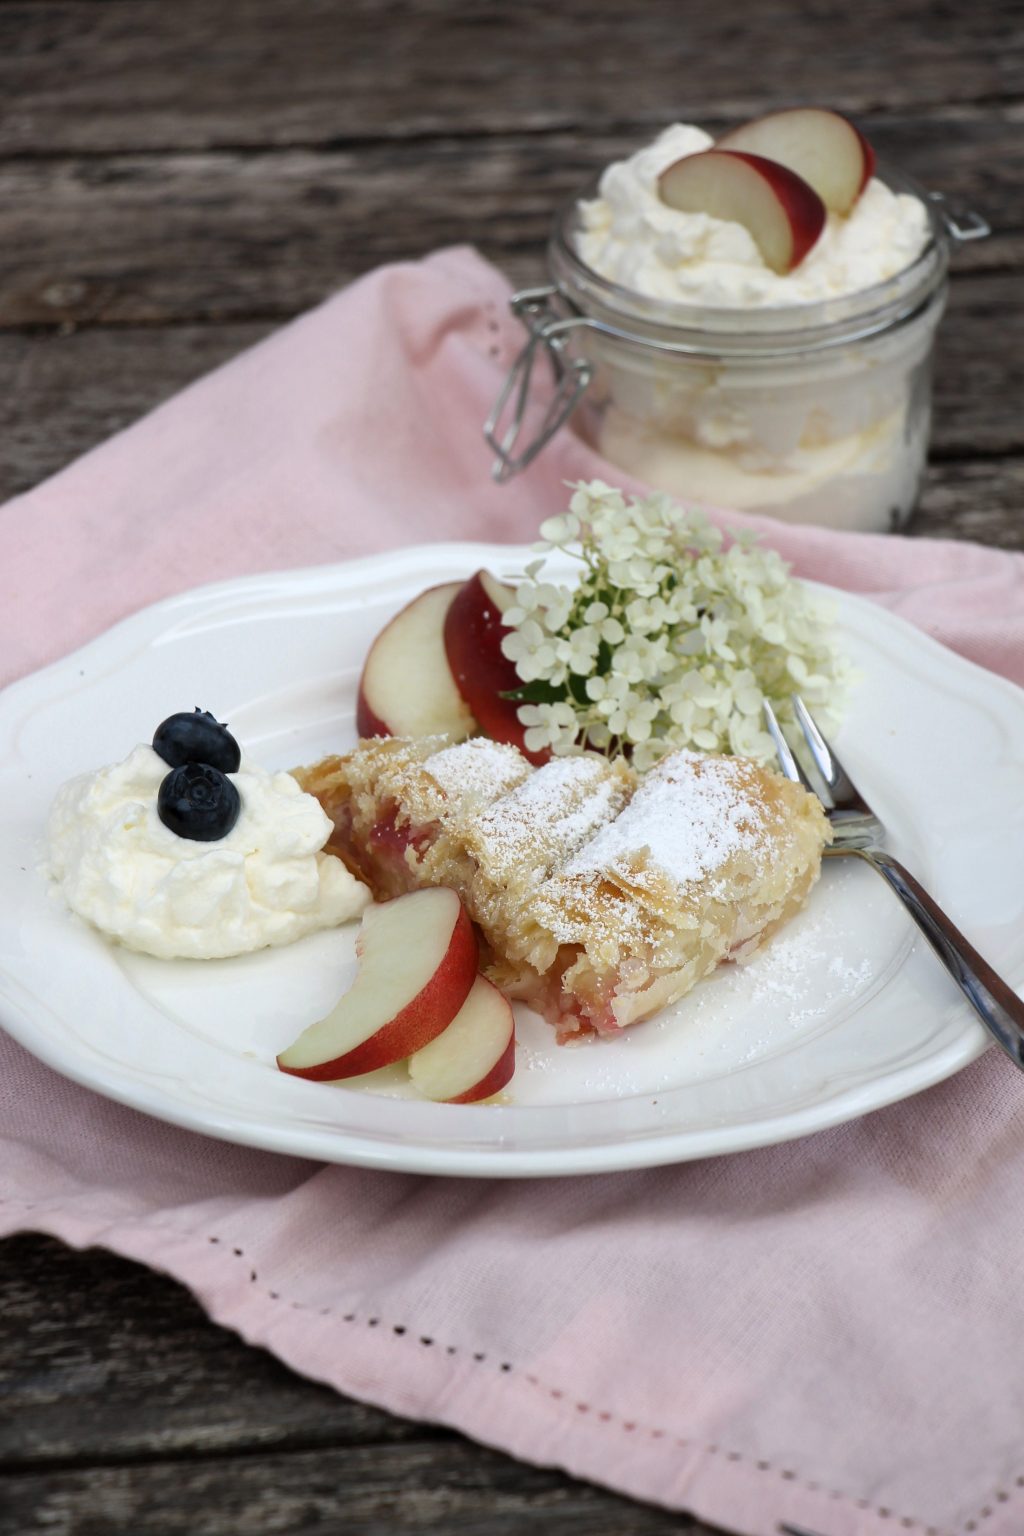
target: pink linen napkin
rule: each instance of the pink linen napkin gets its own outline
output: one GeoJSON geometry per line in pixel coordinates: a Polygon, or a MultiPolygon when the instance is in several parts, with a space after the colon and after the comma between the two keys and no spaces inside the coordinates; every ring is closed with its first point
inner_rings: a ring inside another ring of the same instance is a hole
{"type": "MultiPolygon", "coordinates": [[[[1024,1226],[1023,1082],[996,1052],[937,1089],[837,1130],[778,1148],[656,1171],[548,1182],[449,1181],[316,1165],[221,1144],[144,1118],[58,1078],[0,1033],[0,1231],[40,1229],[76,1245],[101,1244],[178,1277],[216,1319],[311,1377],[407,1416],[444,1422],[530,1461],[554,1465],[753,1536],[773,1536],[783,1520],[826,1536],[1018,1536],[1024,1528],[1024,1453],[1021,1449],[1024,1226]]],[[[564,480],[620,477],[567,432],[518,481],[495,487],[478,429],[519,341],[503,279],[469,250],[376,272],[190,389],[32,493],[0,507],[0,545],[5,551],[0,682],[51,660],[148,601],[224,576],[330,561],[408,542],[453,538],[524,542],[565,499],[564,480]]],[[[1024,558],[968,545],[795,529],[726,514],[727,524],[755,523],[802,573],[869,594],[975,660],[1024,683],[1024,558]]]]}

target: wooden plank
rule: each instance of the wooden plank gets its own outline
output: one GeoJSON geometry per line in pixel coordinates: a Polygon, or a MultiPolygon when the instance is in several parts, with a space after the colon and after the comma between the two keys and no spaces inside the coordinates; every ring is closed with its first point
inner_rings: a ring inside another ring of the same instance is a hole
{"type": "Polygon", "coordinates": [[[25,1235],[0,1243],[0,1473],[61,1465],[247,1451],[428,1439],[446,1432],[410,1424],[293,1374],[266,1352],[246,1346],[236,1335],[212,1325],[187,1291],[173,1281],[101,1250],[77,1253],[50,1239],[25,1235]]]}
{"type": "Polygon", "coordinates": [[[961,276],[952,282],[948,311],[941,324],[934,368],[934,412],[933,453],[938,458],[1010,454],[1024,449],[1020,404],[1024,387],[1024,278],[1018,273],[987,276],[961,276]]]}
{"type": "Polygon", "coordinates": [[[99,329],[66,334],[56,331],[0,334],[0,374],[7,386],[0,395],[0,502],[35,485],[207,372],[260,339],[271,327],[265,322],[133,330],[99,329]]]}
{"type": "Polygon", "coordinates": [[[296,11],[275,0],[236,0],[228,13],[201,0],[162,5],[140,0],[25,0],[0,6],[0,150],[38,152],[315,144],[421,137],[428,134],[606,129],[609,124],[657,125],[673,119],[683,102],[690,118],[745,116],[791,100],[813,73],[813,98],[866,116],[907,106],[997,102],[1017,94],[1024,61],[1024,34],[1017,0],[959,7],[949,21],[937,20],[931,0],[858,0],[858,5],[829,8],[826,29],[820,5],[767,0],[743,8],[679,5],[676,0],[559,0],[501,0],[457,8],[445,0],[308,0],[296,11]]]}
{"type": "Polygon", "coordinates": [[[424,152],[376,150],[363,156],[299,151],[273,155],[158,156],[0,165],[0,205],[4,210],[4,239],[0,248],[0,326],[108,323],[158,324],[201,318],[289,317],[378,263],[416,257],[436,247],[478,235],[496,257],[527,242],[541,250],[556,193],[543,173],[527,175],[533,144],[524,141],[525,161],[513,148],[468,161],[459,143],[449,141],[424,152]],[[519,175],[529,190],[510,202],[505,183],[519,175]]]}
{"type": "Polygon", "coordinates": [[[49,1239],[26,1235],[0,1242],[0,1536],[81,1536],[144,1530],[152,1536],[257,1536],[261,1531],[342,1530],[354,1536],[397,1536],[408,1530],[457,1531],[463,1536],[517,1536],[533,1520],[550,1536],[714,1536],[706,1527],[478,1447],[445,1430],[405,1423],[294,1375],[268,1355],[209,1323],[185,1290],[170,1280],[102,1251],[74,1252],[49,1239]]]}
{"type": "Polygon", "coordinates": [[[908,530],[913,535],[972,540],[984,544],[1019,551],[1024,550],[1024,458],[999,458],[981,462],[946,462],[930,466],[920,502],[908,530]]]}
{"type": "MultiPolygon", "coordinates": [[[[88,329],[73,333],[0,333],[0,375],[10,384],[0,397],[0,500],[30,487],[202,374],[258,340],[270,327],[270,322],[231,322],[163,328],[88,329]]],[[[1024,422],[1018,405],[1024,391],[1024,284],[1012,274],[960,278],[954,285],[936,367],[936,405],[932,451],[938,460],[1024,454],[1024,422]]],[[[998,463],[985,468],[983,483],[953,478],[941,501],[931,502],[929,531],[955,533],[961,515],[971,513],[970,498],[983,487],[990,510],[985,525],[996,543],[1012,537],[1018,524],[1012,473],[1002,494],[998,463]]],[[[513,263],[518,279],[527,275],[520,263],[513,263]]],[[[466,422],[466,432],[477,432],[480,423],[466,422]]]]}
{"type": "Polygon", "coordinates": [[[142,1532],[149,1536],[266,1536],[272,1533],[343,1533],[347,1536],[393,1536],[422,1531],[461,1536],[520,1536],[531,1528],[550,1536],[714,1536],[714,1532],[687,1517],[635,1503],[553,1472],[532,1468],[463,1441],[365,1447],[273,1454],[5,1477],[0,1536],[98,1536],[142,1532]]]}
{"type": "MultiPolygon", "coordinates": [[[[560,135],[545,137],[514,136],[468,144],[452,137],[415,145],[378,145],[361,151],[170,154],[0,162],[0,197],[4,236],[0,249],[0,327],[71,324],[159,324],[204,318],[287,317],[376,264],[419,256],[441,245],[471,241],[497,262],[533,280],[539,277],[552,213],[604,165],[636,144],[626,134],[560,135]]],[[[1024,176],[1024,138],[1018,124],[985,122],[957,128],[918,121],[900,124],[893,140],[901,160],[958,201],[980,201],[1000,233],[959,252],[957,265],[972,272],[1024,266],[1024,226],[1018,189],[1024,176]]]]}

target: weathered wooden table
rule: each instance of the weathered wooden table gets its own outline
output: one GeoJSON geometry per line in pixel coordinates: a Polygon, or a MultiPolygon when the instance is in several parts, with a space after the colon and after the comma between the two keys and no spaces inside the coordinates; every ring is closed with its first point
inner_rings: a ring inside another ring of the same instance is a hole
{"type": "MultiPolygon", "coordinates": [[[[675,0],[477,0],[224,0],[0,0],[0,499],[27,487],[364,269],[452,242],[474,241],[517,281],[538,278],[549,210],[585,177],[674,118],[716,126],[800,97],[849,110],[869,123],[874,141],[925,183],[986,212],[996,233],[961,254],[938,359],[934,447],[928,481],[911,531],[1024,548],[1024,211],[1024,14],[1018,0],[864,0],[843,8],[796,0],[710,6],[675,0]]],[[[200,1536],[343,1530],[351,1536],[387,1536],[411,1529],[493,1536],[539,1528],[547,1536],[705,1532],[689,1518],[642,1507],[555,1473],[524,1467],[444,1431],[400,1422],[308,1383],[211,1324],[176,1284],[97,1251],[78,1256],[43,1238],[23,1236],[0,1245],[0,1534],[146,1532],[200,1536]]]]}

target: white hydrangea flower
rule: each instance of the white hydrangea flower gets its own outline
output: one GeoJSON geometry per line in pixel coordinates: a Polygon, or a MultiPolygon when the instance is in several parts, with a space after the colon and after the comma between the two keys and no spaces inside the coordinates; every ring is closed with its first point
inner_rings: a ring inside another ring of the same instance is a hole
{"type": "Polygon", "coordinates": [[[551,545],[560,545],[570,542],[579,536],[580,530],[579,518],[573,511],[549,518],[540,524],[540,537],[551,545]]]}
{"type": "Polygon", "coordinates": [[[556,645],[556,651],[560,660],[574,673],[586,677],[591,674],[598,654],[600,639],[598,632],[593,626],[584,626],[569,633],[568,638],[558,641],[556,645]]]}
{"type": "Polygon", "coordinates": [[[659,714],[660,704],[653,700],[639,700],[633,699],[628,710],[624,732],[626,739],[632,743],[645,742],[652,734],[653,723],[659,714]]]}
{"type": "Polygon", "coordinates": [[[564,680],[565,668],[558,658],[555,645],[535,620],[528,619],[518,628],[502,638],[502,652],[515,663],[518,674],[527,683],[539,680],[554,682],[564,680]]]}
{"type": "Polygon", "coordinates": [[[629,697],[630,689],[628,680],[619,673],[608,676],[592,676],[587,679],[585,687],[588,698],[595,704],[598,715],[609,716],[629,697]]]}
{"type": "Polygon", "coordinates": [[[575,588],[544,580],[544,560],[531,561],[504,617],[509,629],[501,648],[514,663],[529,700],[518,708],[529,748],[560,753],[591,749],[614,755],[626,750],[641,772],[678,747],[733,753],[773,762],[773,748],[762,721],[762,702],[769,697],[782,721],[792,720],[791,691],[797,687],[829,728],[835,725],[849,672],[830,644],[826,615],[776,552],[759,547],[748,534],[727,537],[700,512],[681,508],[663,493],[636,500],[599,481],[573,486],[568,511],[543,523],[541,552],[557,547],[579,560],[580,578],[575,588]]]}
{"type": "Polygon", "coordinates": [[[524,736],[526,748],[533,753],[549,747],[557,754],[563,755],[574,748],[578,731],[578,724],[574,710],[568,703],[555,702],[536,705],[523,705],[519,711],[520,722],[527,727],[524,736]]]}

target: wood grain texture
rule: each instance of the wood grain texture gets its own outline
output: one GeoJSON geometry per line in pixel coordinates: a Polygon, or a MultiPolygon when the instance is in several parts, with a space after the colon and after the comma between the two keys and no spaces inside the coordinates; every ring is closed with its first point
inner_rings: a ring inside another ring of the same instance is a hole
{"type": "Polygon", "coordinates": [[[95,1536],[108,1530],[168,1536],[254,1536],[264,1532],[345,1532],[347,1536],[398,1536],[407,1531],[458,1532],[460,1536],[518,1536],[534,1522],[548,1536],[711,1536],[706,1527],[685,1517],[638,1505],[553,1471],[527,1467],[436,1427],[408,1424],[296,1376],[270,1356],[209,1325],[196,1302],[173,1281],[101,1251],[69,1252],[51,1239],[23,1235],[0,1244],[0,1536],[95,1536]]]}
{"type": "Polygon", "coordinates": [[[1014,453],[1024,447],[1021,430],[1021,401],[1024,388],[1024,282],[1018,273],[963,278],[952,282],[948,311],[941,324],[934,365],[934,396],[935,406],[932,459],[1014,453]]]}
{"type": "Polygon", "coordinates": [[[125,1462],[200,1453],[207,1457],[237,1450],[283,1451],[293,1447],[339,1446],[413,1438],[423,1441],[444,1431],[414,1426],[293,1374],[265,1351],[250,1349],[226,1329],[212,1330],[200,1307],[180,1284],[102,1251],[72,1252],[48,1237],[22,1236],[0,1245],[0,1472],[76,1466],[96,1460],[125,1462]],[[29,1345],[31,1369],[26,1369],[25,1340],[29,1345]]]}
{"type": "Polygon", "coordinates": [[[614,125],[658,126],[684,112],[691,120],[746,115],[804,96],[864,115],[926,104],[939,109],[1017,99],[1024,62],[1024,30],[1017,0],[989,0],[970,6],[919,0],[858,0],[857,6],[822,6],[810,0],[763,0],[742,7],[701,5],[694,0],[558,0],[484,0],[462,7],[443,0],[309,0],[294,8],[275,0],[237,0],[227,8],[200,0],[164,5],[143,0],[38,0],[0,5],[0,149],[33,153],[310,145],[323,148],[345,141],[570,129],[582,136],[614,125]]]}
{"type": "Polygon", "coordinates": [[[453,1441],[371,1446],[168,1463],[7,1477],[4,1483],[5,1508],[0,1515],[0,1536],[95,1536],[108,1532],[169,1536],[300,1536],[400,1536],[431,1531],[442,1536],[519,1536],[532,1528],[549,1536],[696,1536],[713,1534],[684,1517],[641,1506],[554,1473],[526,1466],[475,1445],[453,1441]]]}
{"type": "MultiPolygon", "coordinates": [[[[810,97],[862,116],[882,154],[993,222],[993,238],[961,251],[936,362],[934,450],[912,532],[1024,549],[1024,207],[1024,14],[1018,0],[863,0],[846,8],[802,0],[710,7],[687,0],[475,0],[175,0],[0,0],[0,499],[27,488],[366,269],[450,243],[474,242],[518,284],[539,278],[550,211],[597,171],[679,116],[716,129],[776,105],[810,97]]],[[[101,1252],[72,1253],[45,1238],[22,1236],[0,1244],[0,1535],[260,1536],[260,1532],[398,1536],[416,1530],[463,1536],[668,1536],[713,1536],[708,1527],[492,1453],[444,1430],[404,1422],[305,1380],[211,1323],[175,1283],[101,1252]]]]}
{"type": "MultiPolygon", "coordinates": [[[[265,321],[192,322],[170,327],[90,327],[73,331],[0,332],[0,375],[14,384],[0,404],[0,499],[26,489],[269,332],[273,322],[265,321]]],[[[943,323],[936,362],[933,462],[1024,454],[1024,414],[1019,406],[1024,388],[1024,282],[1014,273],[960,274],[952,284],[950,307],[943,323]]],[[[964,486],[954,478],[942,504],[944,528],[954,532],[964,486]]],[[[510,264],[516,281],[528,280],[529,257],[510,264]]],[[[1011,505],[1005,506],[1008,537],[1018,526],[1011,505]]],[[[1012,476],[1005,497],[1012,502],[1012,476]]]]}
{"type": "MultiPolygon", "coordinates": [[[[592,135],[498,136],[470,148],[451,136],[413,145],[381,145],[334,151],[215,152],[0,161],[0,205],[6,210],[0,256],[0,326],[181,323],[208,318],[288,317],[381,262],[414,258],[444,244],[475,243],[517,281],[543,279],[543,253],[553,209],[576,193],[606,162],[639,147],[637,135],[598,133],[592,135]]],[[[1019,189],[1024,176],[1024,137],[1018,123],[1003,120],[946,124],[906,119],[891,123],[880,141],[908,169],[958,203],[982,206],[997,234],[958,251],[955,266],[966,273],[1024,266],[1024,222],[1019,189]]]]}
{"type": "Polygon", "coordinates": [[[1024,550],[1024,459],[1005,457],[986,462],[952,462],[934,463],[929,467],[919,503],[907,531],[912,535],[967,540],[1015,551],[1024,550]]]}
{"type": "Polygon", "coordinates": [[[0,333],[0,375],[10,386],[0,400],[0,501],[31,487],[245,348],[258,342],[272,327],[269,322],[194,325],[149,329],[88,329],[78,332],[0,333]]]}

